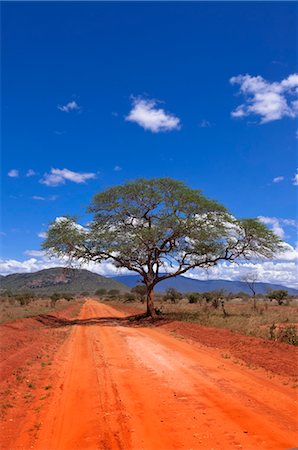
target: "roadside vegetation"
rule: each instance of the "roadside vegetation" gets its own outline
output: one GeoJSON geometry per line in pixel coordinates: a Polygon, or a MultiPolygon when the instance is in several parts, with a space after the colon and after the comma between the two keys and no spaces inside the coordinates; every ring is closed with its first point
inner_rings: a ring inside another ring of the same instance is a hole
{"type": "Polygon", "coordinates": [[[81,296],[74,296],[67,293],[55,293],[51,295],[38,296],[31,293],[21,293],[15,294],[9,291],[5,291],[0,294],[0,323],[4,323],[13,320],[23,318],[32,317],[41,314],[48,314],[54,310],[57,311],[64,309],[68,304],[76,302],[81,306],[82,301],[78,302],[79,298],[82,300],[81,296]]]}
{"type": "MultiPolygon", "coordinates": [[[[191,322],[206,326],[218,328],[226,328],[246,335],[269,339],[287,343],[293,345],[298,345],[298,299],[288,295],[287,290],[279,290],[271,291],[264,295],[252,295],[242,292],[236,294],[228,293],[222,290],[199,293],[195,292],[183,294],[170,287],[164,294],[156,293],[155,310],[157,316],[166,320],[191,322]]],[[[107,290],[100,287],[95,293],[83,292],[73,295],[66,293],[54,293],[43,297],[28,293],[13,294],[8,291],[0,293],[0,323],[6,322],[20,318],[33,317],[40,314],[50,314],[54,311],[62,310],[70,304],[76,304],[79,309],[86,298],[90,296],[95,299],[109,303],[116,307],[131,313],[142,312],[146,311],[146,287],[142,285],[138,285],[122,295],[118,289],[107,290]]]]}
{"type": "MultiPolygon", "coordinates": [[[[226,328],[246,335],[275,340],[293,345],[298,345],[298,299],[287,295],[287,291],[272,291],[265,295],[250,296],[242,292],[235,294],[227,293],[221,290],[202,293],[195,293],[182,294],[171,287],[163,294],[156,294],[156,312],[166,320],[174,320],[191,322],[206,326],[220,328],[226,328]]],[[[120,309],[130,310],[127,307],[142,311],[145,309],[144,298],[133,288],[130,293],[120,296],[116,300],[107,296],[102,298],[120,309]]]]}

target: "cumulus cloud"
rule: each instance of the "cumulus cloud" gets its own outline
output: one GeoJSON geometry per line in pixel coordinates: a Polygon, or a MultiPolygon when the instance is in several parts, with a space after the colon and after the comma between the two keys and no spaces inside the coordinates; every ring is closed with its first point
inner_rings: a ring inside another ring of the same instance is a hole
{"type": "Polygon", "coordinates": [[[116,165],[113,170],[117,172],[117,171],[121,171],[122,169],[122,167],[118,165],[116,165]]]}
{"type": "Polygon", "coordinates": [[[279,219],[278,219],[275,217],[269,217],[259,216],[258,219],[260,222],[266,225],[270,225],[274,233],[281,239],[283,239],[285,235],[285,233],[283,229],[280,224],[279,219]]]}
{"type": "Polygon", "coordinates": [[[278,176],[272,179],[273,183],[278,183],[284,180],[284,176],[278,176]]]}
{"type": "MultiPolygon", "coordinates": [[[[69,260],[65,258],[50,258],[45,254],[39,254],[40,251],[36,250],[28,250],[28,256],[36,254],[36,256],[23,261],[11,259],[0,259],[0,275],[6,275],[14,273],[29,273],[45,269],[56,267],[63,267],[68,266],[69,260]]],[[[84,264],[76,262],[73,262],[71,267],[76,268],[86,269],[104,276],[110,277],[132,273],[125,269],[117,268],[110,262],[106,261],[98,264],[92,262],[84,264]]]]}
{"type": "MultiPolygon", "coordinates": [[[[252,262],[239,263],[241,264],[224,262],[207,270],[199,269],[195,269],[191,272],[187,272],[185,276],[192,278],[203,280],[210,279],[221,279],[234,281],[241,280],[244,275],[252,272],[256,273],[259,282],[271,283],[284,285],[290,287],[298,288],[297,277],[297,263],[292,259],[287,260],[278,260],[254,263],[252,262]]],[[[65,267],[69,261],[66,259],[50,258],[42,254],[38,254],[40,251],[29,250],[27,255],[37,255],[24,261],[20,261],[11,259],[0,259],[0,274],[5,275],[13,273],[29,273],[44,269],[55,267],[65,267]]],[[[73,263],[71,267],[83,268],[104,276],[110,277],[120,275],[134,274],[126,269],[116,268],[111,262],[106,261],[99,264],[91,262],[87,264],[73,263]]]]}
{"type": "Polygon", "coordinates": [[[75,102],[77,101],[71,101],[64,105],[57,105],[57,107],[60,111],[65,112],[69,112],[77,110],[79,110],[82,108],[75,102]]]}
{"type": "Polygon", "coordinates": [[[20,177],[19,176],[19,171],[16,169],[12,169],[8,172],[8,176],[14,178],[20,177]]]}
{"type": "Polygon", "coordinates": [[[262,282],[282,285],[298,289],[297,276],[297,263],[291,262],[268,261],[258,263],[248,262],[240,264],[224,262],[208,269],[208,271],[200,269],[196,269],[187,275],[189,277],[203,280],[212,279],[220,279],[234,281],[240,280],[248,273],[252,273],[256,274],[258,282],[262,282]]]}
{"type": "Polygon", "coordinates": [[[252,115],[259,116],[262,124],[272,121],[279,120],[285,117],[295,118],[298,114],[298,102],[297,98],[298,88],[298,74],[291,74],[285,79],[279,82],[270,82],[259,76],[252,76],[247,74],[235,76],[230,79],[230,83],[240,85],[240,93],[245,97],[245,103],[240,104],[231,114],[233,118],[240,118],[252,115]]]}
{"type": "Polygon", "coordinates": [[[269,226],[272,230],[280,239],[284,239],[285,238],[285,234],[284,227],[292,227],[297,228],[297,222],[293,219],[287,219],[272,217],[258,216],[258,220],[262,223],[269,226]]]}
{"type": "Polygon", "coordinates": [[[163,109],[157,107],[157,100],[148,100],[140,98],[134,98],[132,108],[129,114],[125,118],[126,121],[135,122],[146,130],[149,130],[154,133],[176,130],[180,129],[181,126],[179,118],[167,112],[163,109]]]}
{"type": "Polygon", "coordinates": [[[26,174],[26,177],[31,177],[37,174],[35,172],[33,169],[29,169],[26,174]]]}
{"type": "Polygon", "coordinates": [[[297,172],[294,176],[292,182],[293,180],[293,185],[298,185],[298,174],[297,172]]]}
{"type": "Polygon", "coordinates": [[[43,177],[40,182],[48,186],[58,186],[63,184],[67,181],[71,181],[75,183],[85,183],[87,180],[96,178],[96,173],[81,173],[72,171],[68,169],[58,169],[52,168],[50,173],[45,173],[43,177]]]}

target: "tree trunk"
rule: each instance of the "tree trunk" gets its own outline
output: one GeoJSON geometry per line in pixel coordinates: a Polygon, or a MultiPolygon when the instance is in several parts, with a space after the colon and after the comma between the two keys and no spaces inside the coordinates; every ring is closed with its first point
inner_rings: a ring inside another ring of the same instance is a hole
{"type": "Polygon", "coordinates": [[[253,310],[256,311],[257,311],[257,302],[256,297],[254,292],[253,299],[253,310]]]}
{"type": "Polygon", "coordinates": [[[152,318],[156,318],[157,315],[156,314],[154,306],[154,293],[153,288],[147,288],[147,316],[151,316],[152,318]]]}

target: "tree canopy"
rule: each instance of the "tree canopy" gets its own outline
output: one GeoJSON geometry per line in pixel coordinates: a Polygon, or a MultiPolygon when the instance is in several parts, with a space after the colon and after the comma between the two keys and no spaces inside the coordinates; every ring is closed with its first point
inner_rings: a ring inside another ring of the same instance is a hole
{"type": "Polygon", "coordinates": [[[66,256],[75,260],[100,262],[109,260],[117,267],[125,268],[138,273],[147,289],[147,313],[154,317],[153,291],[156,284],[165,279],[179,275],[197,267],[204,268],[212,267],[221,261],[234,261],[241,258],[250,259],[257,257],[271,258],[280,247],[281,242],[276,235],[256,219],[236,219],[220,204],[203,196],[201,191],[189,188],[182,182],[169,178],[155,178],[151,179],[140,179],[108,189],[95,195],[88,211],[93,214],[93,220],[85,227],[79,225],[73,217],[59,218],[50,225],[47,238],[42,247],[59,256],[66,256]]]}

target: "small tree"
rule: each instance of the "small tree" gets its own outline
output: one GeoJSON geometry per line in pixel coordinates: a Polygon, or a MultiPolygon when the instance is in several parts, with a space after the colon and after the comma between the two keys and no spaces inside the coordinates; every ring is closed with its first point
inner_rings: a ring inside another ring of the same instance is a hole
{"type": "Polygon", "coordinates": [[[26,293],[21,293],[16,296],[17,301],[19,301],[20,306],[27,306],[34,298],[34,294],[26,293]]]}
{"type": "Polygon", "coordinates": [[[126,292],[124,295],[124,301],[127,302],[134,302],[136,299],[136,295],[134,293],[130,292],[126,292]]]}
{"type": "Polygon", "coordinates": [[[253,303],[253,310],[255,311],[257,310],[256,295],[256,287],[255,285],[258,279],[258,274],[255,272],[251,272],[246,274],[242,277],[242,281],[244,281],[252,293],[253,303]]]}
{"type": "Polygon", "coordinates": [[[168,288],[165,293],[164,298],[171,301],[171,303],[175,303],[182,298],[182,294],[174,288],[168,288]]]}
{"type": "Polygon", "coordinates": [[[267,295],[270,300],[270,301],[275,300],[278,302],[278,305],[282,305],[285,299],[288,295],[288,291],[286,290],[281,289],[279,290],[273,290],[270,292],[267,295]]]}
{"type": "Polygon", "coordinates": [[[192,293],[187,294],[187,296],[186,296],[190,304],[195,304],[199,302],[200,304],[202,300],[202,297],[200,293],[194,292],[192,293]]]}
{"type": "Polygon", "coordinates": [[[147,289],[145,285],[137,285],[131,289],[131,292],[137,295],[137,297],[142,301],[140,302],[144,303],[146,298],[147,289]]]}
{"type": "Polygon", "coordinates": [[[107,290],[104,288],[99,288],[101,289],[98,289],[95,291],[95,295],[99,296],[99,297],[104,295],[107,294],[107,290]]]}
{"type": "Polygon", "coordinates": [[[72,260],[101,262],[109,260],[117,267],[125,268],[139,274],[146,288],[147,308],[147,315],[155,316],[154,301],[154,290],[156,285],[163,280],[183,274],[192,269],[211,267],[223,261],[230,262],[241,259],[250,259],[258,256],[271,257],[280,247],[280,240],[265,225],[254,219],[234,219],[222,205],[203,196],[200,191],[189,188],[184,183],[168,178],[157,178],[153,179],[141,179],[111,188],[94,196],[89,212],[94,214],[93,220],[84,228],[76,223],[75,219],[70,217],[60,218],[50,225],[47,238],[43,244],[43,248],[58,256],[67,256],[72,260]]]}
{"type": "Polygon", "coordinates": [[[55,308],[56,306],[57,301],[61,298],[61,295],[58,293],[53,293],[50,298],[51,300],[51,307],[55,308]]]}
{"type": "Polygon", "coordinates": [[[112,296],[116,296],[120,294],[120,291],[117,289],[111,289],[108,291],[108,295],[112,296]]]}

